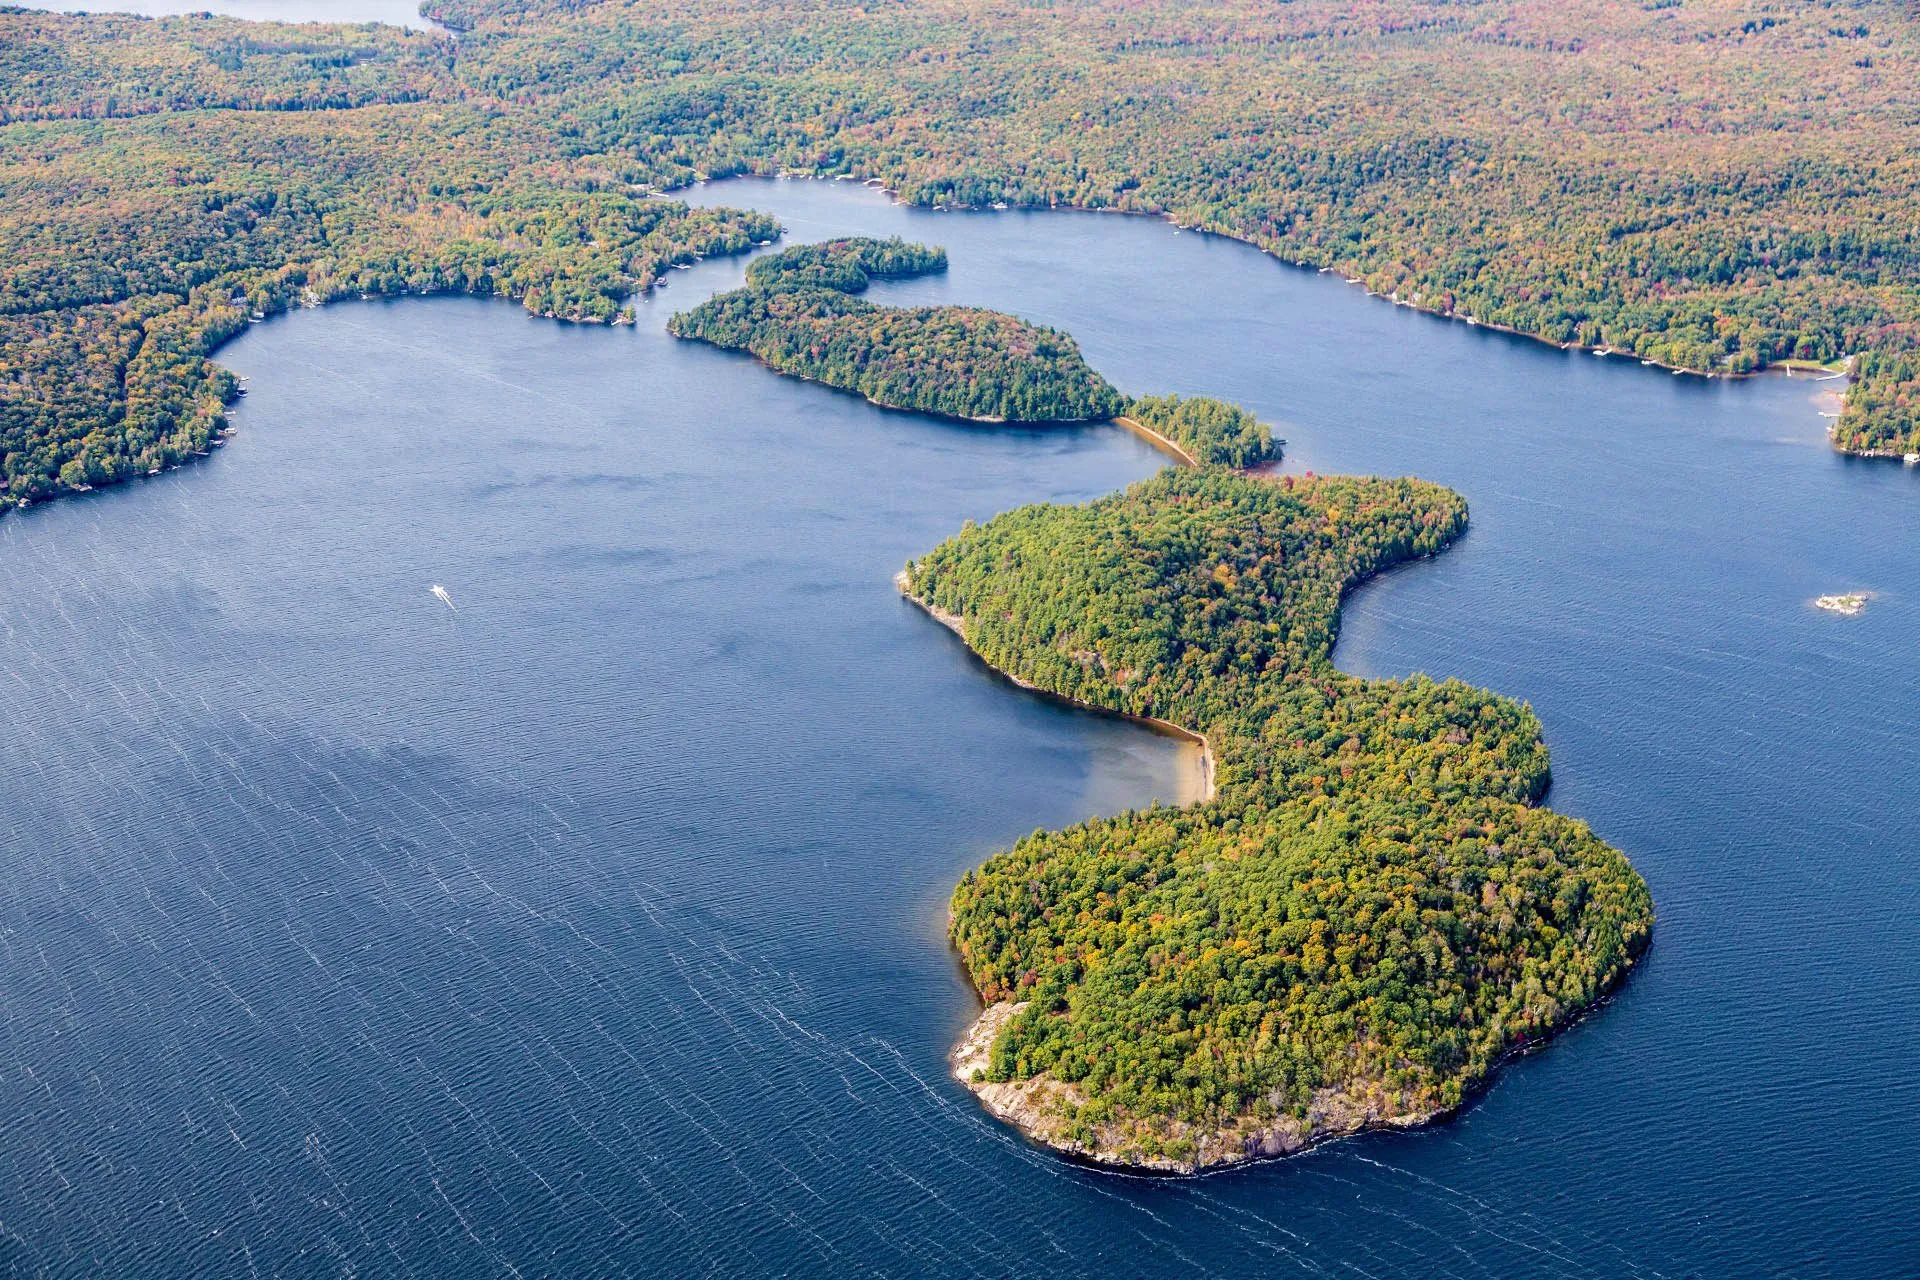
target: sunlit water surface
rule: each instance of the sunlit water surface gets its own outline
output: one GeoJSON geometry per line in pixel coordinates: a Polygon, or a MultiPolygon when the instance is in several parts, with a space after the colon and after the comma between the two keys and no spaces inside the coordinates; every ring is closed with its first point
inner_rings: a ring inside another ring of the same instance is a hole
{"type": "Polygon", "coordinates": [[[629,330],[562,326],[473,299],[344,305],[261,324],[221,354],[251,385],[234,443],[198,467],[0,521],[0,857],[0,1273],[31,1275],[1559,1275],[1912,1274],[1920,1196],[1914,776],[1920,484],[1901,468],[1848,463],[1823,447],[1823,388],[1801,379],[1712,384],[1428,319],[1231,244],[1120,216],[916,213],[851,185],[752,182],[702,187],[694,197],[775,211],[796,241],[858,230],[941,242],[953,256],[946,276],[876,288],[878,299],[979,302],[1064,327],[1125,391],[1221,394],[1282,425],[1292,469],[1419,473],[1470,499],[1474,528],[1456,549],[1364,588],[1348,607],[1338,659],[1354,672],[1454,674],[1533,702],[1556,754],[1553,802],[1628,851],[1653,885],[1661,917],[1651,958],[1612,1006],[1523,1062],[1452,1124],[1196,1181],[1127,1180],[1031,1150],[946,1077],[944,1052],[976,1009],[942,937],[944,898],[963,870],[1025,832],[1188,792],[1189,751],[1136,726],[1051,705],[1001,682],[892,591],[889,574],[961,524],[1033,500],[1080,501],[1153,473],[1162,459],[1117,429],[989,430],[892,413],[662,334],[666,315],[740,279],[737,260],[676,273],[629,330]],[[1847,588],[1876,593],[1860,618],[1819,613],[1810,597],[1847,588]]]}

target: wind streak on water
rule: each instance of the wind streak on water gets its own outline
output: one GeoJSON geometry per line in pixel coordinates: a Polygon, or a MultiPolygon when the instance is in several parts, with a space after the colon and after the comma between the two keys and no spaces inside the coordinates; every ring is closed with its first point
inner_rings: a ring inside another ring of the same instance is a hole
{"type": "MultiPolygon", "coordinates": [[[[973,1145],[1053,1178],[1059,1172],[978,1113],[923,1051],[915,1067],[818,970],[796,965],[740,896],[739,873],[678,865],[660,839],[712,840],[686,776],[592,776],[582,794],[567,782],[582,748],[515,731],[560,701],[576,712],[593,701],[593,682],[515,684],[513,666],[542,641],[482,587],[466,587],[457,617],[399,571],[333,544],[259,543],[273,500],[244,542],[210,515],[204,491],[152,485],[119,501],[9,523],[11,598],[35,604],[7,612],[9,845],[18,852],[0,899],[0,942],[11,983],[0,1058],[16,1096],[6,1124],[9,1270],[288,1270],[319,1256],[342,1268],[431,1275],[459,1269],[647,1274],[666,1258],[674,1270],[1006,1273],[1010,1243],[939,1189],[991,1180],[973,1145]],[[162,555],[115,525],[145,504],[168,543],[162,555]],[[844,1213],[848,1178],[882,1179],[874,1213],[844,1213]],[[869,1137],[878,1110],[890,1140],[869,1137]]],[[[758,789],[805,791],[810,745],[755,742],[758,789]]],[[[627,748],[684,757],[687,720],[633,724],[627,748]]],[[[618,662],[619,641],[561,625],[584,675],[618,662]]],[[[1170,747],[1127,726],[1101,723],[1095,736],[1160,759],[1170,747]]],[[[686,679],[734,678],[742,644],[692,640],[717,666],[686,679]]],[[[655,592],[699,589],[683,554],[660,556],[655,592]]],[[[915,644],[928,638],[873,578],[883,615],[915,644]]],[[[996,704],[1005,694],[956,661],[948,670],[996,704]]],[[[1079,737],[1083,720],[1037,704],[1029,712],[1079,737]]],[[[935,940],[935,991],[953,990],[935,940]]],[[[562,599],[595,579],[561,573],[562,599]]],[[[1113,461],[1136,468],[1144,456],[1122,443],[1113,461]]],[[[685,770],[709,782],[720,759],[685,770]]]]}

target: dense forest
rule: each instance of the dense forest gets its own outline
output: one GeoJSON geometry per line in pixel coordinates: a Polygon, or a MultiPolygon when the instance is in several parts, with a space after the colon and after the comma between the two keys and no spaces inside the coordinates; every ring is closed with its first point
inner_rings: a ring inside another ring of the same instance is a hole
{"type": "Polygon", "coordinates": [[[1791,360],[1832,367],[1857,356],[1835,444],[1862,453],[1920,449],[1920,117],[1920,21],[1897,0],[1492,1],[1467,6],[1430,0],[1165,1],[996,8],[971,0],[914,0],[887,6],[694,0],[668,8],[625,0],[428,0],[461,38],[367,26],[258,24],[205,16],[152,19],[0,11],[0,506],[137,473],[205,446],[230,387],[206,357],[253,313],[348,295],[446,290],[505,294],[556,318],[607,321],[666,265],[773,235],[764,218],[688,211],[655,195],[704,175],[788,172],[876,177],[918,204],[1109,207],[1165,215],[1346,275],[1409,306],[1705,372],[1736,374],[1791,360]]]}
{"type": "Polygon", "coordinates": [[[1243,468],[1279,459],[1284,442],[1274,439],[1270,429],[1241,407],[1206,397],[1165,396],[1133,398],[1124,409],[1124,418],[1174,443],[1194,462],[1243,468]]]}
{"type": "Polygon", "coordinates": [[[848,293],[860,293],[876,278],[907,278],[946,271],[948,263],[944,248],[908,243],[898,237],[884,240],[868,237],[847,237],[831,241],[795,246],[752,260],[745,275],[749,289],[769,290],[823,288],[848,293]]]}
{"type": "Polygon", "coordinates": [[[561,145],[554,125],[461,103],[447,81],[452,55],[445,38],[370,26],[287,26],[201,18],[82,17],[0,10],[0,136],[0,507],[139,475],[205,451],[216,438],[235,384],[208,356],[253,317],[350,296],[451,292],[512,295],[537,314],[611,322],[632,290],[698,255],[740,252],[779,233],[765,215],[688,209],[618,183],[588,179],[545,158],[561,145]]]}
{"type": "Polygon", "coordinates": [[[920,0],[899,6],[696,3],[665,16],[629,0],[464,0],[460,81],[533,103],[579,109],[582,153],[660,156],[659,179],[771,171],[876,177],[916,204],[1108,207],[1156,214],[1247,240],[1290,260],[1336,270],[1405,305],[1706,373],[1738,374],[1790,361],[1835,368],[1855,354],[1859,379],[1833,437],[1842,448],[1879,451],[1918,443],[1912,356],[1920,313],[1920,127],[1911,96],[1920,73],[1920,20],[1898,0],[1668,0],[1626,4],[1613,0],[1301,0],[1287,5],[1179,0],[992,8],[971,0],[920,0]],[[574,89],[574,66],[620,89],[588,100],[574,89]]]}
{"type": "Polygon", "coordinates": [[[1061,416],[1088,417],[1074,396],[1091,380],[1138,425],[1175,442],[1195,464],[1082,507],[1025,507],[973,528],[906,568],[902,588],[957,627],[980,656],[1023,683],[1087,704],[1188,727],[1205,735],[1214,757],[1216,797],[1200,808],[1138,812],[1030,837],[963,879],[952,900],[952,936],[982,997],[1015,1010],[995,1031],[980,1083],[1039,1082],[1049,1111],[1025,1126],[1044,1140],[1106,1160],[1189,1168],[1297,1146],[1387,1116],[1425,1118],[1457,1105],[1503,1053],[1587,1010],[1630,966],[1650,936],[1651,899],[1626,860],[1579,823],[1534,808],[1549,780],[1539,725],[1528,709],[1456,682],[1356,680],[1330,663],[1342,591],[1389,564],[1438,552],[1466,526],[1459,496],[1424,482],[1248,476],[1235,469],[1276,455],[1270,431],[1243,410],[1211,398],[1121,398],[1080,361],[1070,339],[970,308],[878,308],[850,296],[875,277],[945,269],[941,250],[857,237],[784,250],[751,263],[746,286],[672,318],[672,332],[753,351],[775,368],[900,404],[951,412],[1010,409],[1038,387],[1061,416]],[[1036,332],[1062,344],[1072,363],[1033,359],[1036,332]]]}
{"type": "Polygon", "coordinates": [[[674,335],[750,352],[777,370],[856,392],[881,405],[971,419],[1013,422],[1081,421],[1110,418],[1124,406],[1124,398],[1086,364],[1073,340],[1060,332],[977,307],[883,307],[851,295],[875,277],[921,274],[946,268],[944,251],[898,241],[851,238],[786,250],[751,263],[747,285],[673,317],[668,328],[674,335]]]}
{"type": "Polygon", "coordinates": [[[965,878],[953,897],[952,937],[985,999],[1022,1002],[995,1040],[985,1078],[1052,1081],[1054,1113],[1035,1126],[1039,1137],[1107,1160],[1196,1166],[1237,1158],[1261,1135],[1279,1132],[1282,1150],[1386,1116],[1426,1117],[1457,1105],[1505,1051],[1547,1034],[1592,1005],[1629,968],[1650,937],[1651,899],[1626,859],[1577,822],[1535,807],[1548,782],[1539,724],[1525,707],[1454,681],[1365,681],[1339,673],[1329,661],[1343,589],[1400,560],[1436,553],[1465,526],[1465,503],[1439,486],[1404,480],[1256,478],[1211,468],[1173,471],[1082,507],[1024,507],[964,532],[907,568],[906,590],[961,623],[969,646],[1022,682],[1094,705],[1202,730],[1218,759],[1217,798],[1193,809],[1134,812],[1028,837],[965,878]]]}

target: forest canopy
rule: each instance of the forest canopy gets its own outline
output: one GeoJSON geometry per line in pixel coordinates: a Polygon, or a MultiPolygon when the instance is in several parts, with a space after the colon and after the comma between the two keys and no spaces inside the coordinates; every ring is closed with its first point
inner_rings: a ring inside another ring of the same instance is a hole
{"type": "Polygon", "coordinates": [[[884,307],[853,296],[877,276],[907,276],[946,269],[945,251],[899,241],[852,238],[789,249],[751,263],[745,288],[718,296],[670,320],[669,331],[678,336],[750,352],[777,370],[855,392],[881,405],[970,419],[1015,422],[1087,421],[1113,417],[1125,399],[1085,363],[1075,342],[1063,333],[978,307],[884,307]]]}
{"type": "Polygon", "coordinates": [[[1217,798],[1197,808],[1134,812],[1028,837],[965,877],[953,896],[951,934],[984,1000],[1018,1002],[993,1042],[986,1081],[1044,1081],[1055,1108],[1036,1135],[1105,1160],[1196,1167],[1242,1157],[1259,1135],[1280,1132],[1280,1151],[1359,1126],[1364,1115],[1428,1117],[1456,1106],[1508,1050],[1566,1024],[1617,982],[1647,943],[1652,917],[1647,887],[1624,858],[1578,822],[1535,807],[1549,776],[1538,722],[1526,707],[1453,681],[1365,681],[1337,672],[1330,660],[1342,590],[1388,565],[1437,552],[1465,526],[1466,504],[1446,489],[1410,480],[1254,478],[1212,468],[1173,471],[1082,507],[1024,507],[964,532],[907,567],[905,590],[962,626],[969,646],[1018,681],[1093,705],[1201,730],[1218,758],[1217,798]]]}
{"type": "Polygon", "coordinates": [[[869,237],[848,237],[820,243],[795,246],[750,261],[745,277],[749,288],[768,290],[820,287],[847,293],[860,293],[876,278],[906,278],[946,271],[948,259],[943,248],[908,243],[898,237],[882,240],[869,237]]]}
{"type": "Polygon", "coordinates": [[[207,357],[255,312],[361,294],[450,291],[502,294],[555,318],[606,322],[668,266],[773,236],[764,217],[688,210],[653,197],[703,176],[781,172],[873,178],[918,205],[1078,206],[1159,213],[1361,281],[1372,291],[1435,312],[1704,372],[1738,374],[1790,361],[1853,373],[1834,444],[1867,454],[1920,450],[1920,132],[1909,89],[1920,77],[1920,20],[1897,0],[1754,7],[1745,0],[1496,0],[1468,6],[1413,0],[1087,4],[1000,8],[968,0],[921,0],[885,7],[695,0],[665,8],[629,0],[428,0],[461,37],[383,27],[0,11],[0,508],[169,463],[206,445],[232,387],[207,357]]]}

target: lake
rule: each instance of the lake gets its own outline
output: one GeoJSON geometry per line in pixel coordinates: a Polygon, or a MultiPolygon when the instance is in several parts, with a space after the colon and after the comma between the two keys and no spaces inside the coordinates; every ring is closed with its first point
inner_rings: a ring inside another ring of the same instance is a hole
{"type": "Polygon", "coordinates": [[[1218,394],[1279,425],[1291,470],[1415,473],[1461,490],[1474,524],[1455,549],[1364,586],[1348,604],[1336,660],[1356,673],[1456,675],[1532,702],[1555,755],[1554,807],[1587,819],[1646,874],[1660,912],[1653,952],[1611,1005],[1521,1062],[1452,1123],[1196,1180],[1139,1180],[1080,1167],[1028,1146],[946,1077],[945,1051],[978,1009],[942,936],[945,897],[964,870],[1031,829],[1192,795],[1192,750],[1137,725],[1063,707],[1010,687],[892,589],[890,574],[961,525],[1032,500],[1081,501],[1154,473],[1164,459],[1117,428],[979,428],[888,411],[663,333],[665,317],[741,280],[743,261],[707,261],[639,302],[633,328],[568,327],[472,298],[346,304],[255,325],[220,356],[250,383],[233,442],[199,466],[0,520],[4,856],[0,893],[0,1273],[160,1275],[1907,1275],[1920,1268],[1916,982],[1920,984],[1916,698],[1908,661],[1920,623],[1920,476],[1825,448],[1826,387],[1802,378],[1707,382],[1420,316],[1233,243],[1119,215],[910,211],[851,183],[732,181],[690,195],[777,213],[795,242],[860,231],[945,244],[947,274],[875,287],[877,301],[982,303],[1067,329],[1123,391],[1218,394]],[[1814,595],[1872,590],[1859,618],[1815,611],[1814,595]]]}

